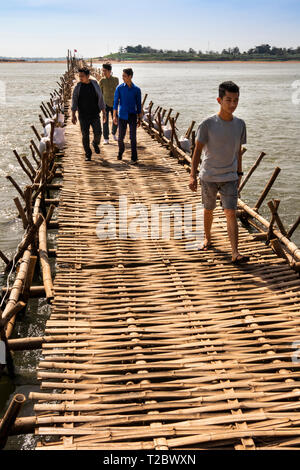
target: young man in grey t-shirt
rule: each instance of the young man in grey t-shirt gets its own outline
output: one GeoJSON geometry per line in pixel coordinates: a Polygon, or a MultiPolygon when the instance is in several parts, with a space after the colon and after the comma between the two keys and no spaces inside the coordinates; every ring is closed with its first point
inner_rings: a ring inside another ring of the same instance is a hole
{"type": "Polygon", "coordinates": [[[220,192],[222,204],[227,220],[227,228],[232,250],[232,262],[236,264],[248,261],[250,258],[239,253],[238,248],[238,226],[236,216],[238,193],[242,172],[242,145],[246,143],[246,126],[243,120],[233,116],[239,101],[239,87],[234,83],[229,81],[221,84],[219,88],[219,96],[217,100],[220,105],[220,112],[204,120],[199,126],[196,138],[196,144],[192,160],[189,188],[193,191],[197,191],[197,183],[196,172],[201,159],[202,150],[204,150],[204,157],[201,163],[199,177],[201,185],[202,201],[204,208],[204,220],[205,238],[201,250],[208,250],[211,245],[211,229],[213,218],[213,211],[216,206],[216,199],[218,191],[220,192]]]}

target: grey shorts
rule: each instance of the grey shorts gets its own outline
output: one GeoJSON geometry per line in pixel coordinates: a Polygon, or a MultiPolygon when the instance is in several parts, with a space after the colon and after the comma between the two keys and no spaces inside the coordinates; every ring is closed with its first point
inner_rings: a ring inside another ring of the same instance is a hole
{"type": "Polygon", "coordinates": [[[202,203],[207,210],[211,210],[215,209],[216,205],[216,200],[218,191],[220,193],[222,205],[223,209],[230,209],[237,210],[238,192],[238,180],[222,182],[212,182],[204,181],[200,179],[202,199],[202,203]]]}

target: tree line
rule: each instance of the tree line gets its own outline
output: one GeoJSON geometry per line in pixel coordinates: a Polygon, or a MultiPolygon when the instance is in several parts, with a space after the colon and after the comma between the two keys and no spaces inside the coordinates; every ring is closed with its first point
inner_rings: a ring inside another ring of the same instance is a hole
{"type": "Polygon", "coordinates": [[[140,44],[136,46],[119,47],[118,55],[138,54],[176,56],[188,56],[199,57],[207,55],[224,56],[230,56],[234,57],[239,56],[258,56],[256,55],[265,56],[285,56],[300,55],[300,46],[293,48],[272,47],[268,44],[262,44],[246,51],[241,52],[238,46],[222,50],[222,52],[212,50],[204,52],[200,50],[197,51],[191,47],[187,50],[178,50],[156,49],[149,46],[143,46],[140,44]]]}

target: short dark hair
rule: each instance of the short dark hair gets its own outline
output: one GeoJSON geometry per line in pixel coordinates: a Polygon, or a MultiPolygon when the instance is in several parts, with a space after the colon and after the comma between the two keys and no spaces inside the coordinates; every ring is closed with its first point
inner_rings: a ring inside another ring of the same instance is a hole
{"type": "Polygon", "coordinates": [[[113,70],[112,69],[112,65],[108,63],[106,63],[102,65],[103,68],[109,71],[113,70]]]}
{"type": "Polygon", "coordinates": [[[240,90],[239,88],[234,82],[230,81],[226,81],[222,83],[221,83],[219,87],[219,97],[222,98],[226,95],[226,90],[227,92],[236,93],[240,94],[240,90]]]}
{"type": "Polygon", "coordinates": [[[132,69],[133,68],[125,68],[127,69],[123,69],[123,72],[129,76],[130,76],[132,77],[134,73],[132,69]]]}
{"type": "Polygon", "coordinates": [[[90,71],[87,67],[83,67],[79,69],[78,68],[78,73],[82,72],[83,73],[87,76],[90,75],[90,71]]]}

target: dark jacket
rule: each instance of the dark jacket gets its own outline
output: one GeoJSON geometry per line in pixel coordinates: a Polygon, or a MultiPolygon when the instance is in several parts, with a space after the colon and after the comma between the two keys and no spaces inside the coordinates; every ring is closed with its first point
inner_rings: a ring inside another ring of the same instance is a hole
{"type": "MultiPolygon", "coordinates": [[[[99,110],[101,111],[105,109],[105,105],[101,89],[97,81],[93,79],[90,80],[94,87],[98,97],[98,102],[99,110]]],[[[75,112],[76,111],[78,110],[78,102],[81,85],[81,82],[78,82],[74,89],[72,99],[72,105],[71,110],[75,112]]]]}

